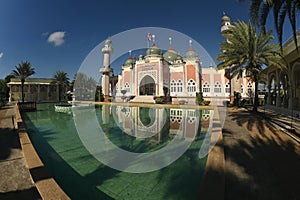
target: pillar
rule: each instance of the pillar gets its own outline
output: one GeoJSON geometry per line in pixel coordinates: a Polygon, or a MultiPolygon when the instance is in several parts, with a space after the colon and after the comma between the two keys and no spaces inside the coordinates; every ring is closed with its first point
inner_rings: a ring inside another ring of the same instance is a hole
{"type": "Polygon", "coordinates": [[[102,91],[104,96],[104,100],[107,101],[108,101],[109,95],[109,86],[110,88],[109,83],[109,75],[105,74],[102,74],[102,91]]]}
{"type": "Polygon", "coordinates": [[[36,101],[39,102],[40,102],[40,84],[38,84],[37,87],[37,96],[36,101]]]}

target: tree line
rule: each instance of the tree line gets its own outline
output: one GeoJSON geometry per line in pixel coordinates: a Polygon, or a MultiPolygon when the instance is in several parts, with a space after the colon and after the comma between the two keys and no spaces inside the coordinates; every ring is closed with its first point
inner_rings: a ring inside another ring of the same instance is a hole
{"type": "MultiPolygon", "coordinates": [[[[78,98],[88,97],[97,101],[101,99],[101,86],[98,86],[97,81],[92,78],[81,72],[75,74],[71,83],[68,74],[64,71],[60,70],[55,72],[52,78],[54,80],[50,83],[58,86],[58,91],[59,101],[61,101],[61,96],[62,88],[66,88],[69,92],[63,95],[68,95],[68,100],[71,100],[71,96],[77,94],[78,98]],[[74,88],[78,89],[75,94],[72,92],[74,88]]],[[[26,79],[35,74],[35,68],[32,67],[31,63],[27,61],[23,61],[17,65],[11,74],[7,75],[4,79],[0,79],[0,101],[3,103],[9,100],[9,89],[8,84],[11,80],[11,78],[18,78],[21,82],[21,99],[23,103],[25,101],[24,90],[24,86],[26,79]]]]}

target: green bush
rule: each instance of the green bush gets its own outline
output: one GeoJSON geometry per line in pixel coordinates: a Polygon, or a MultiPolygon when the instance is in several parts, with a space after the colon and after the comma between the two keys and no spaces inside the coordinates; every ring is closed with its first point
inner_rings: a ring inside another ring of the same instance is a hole
{"type": "Polygon", "coordinates": [[[6,103],[6,99],[4,98],[0,98],[0,107],[5,105],[6,103]]]}
{"type": "Polygon", "coordinates": [[[179,104],[182,105],[186,104],[186,101],[184,100],[179,100],[179,104]]]}
{"type": "Polygon", "coordinates": [[[158,104],[163,104],[164,102],[164,98],[160,97],[159,97],[155,99],[155,103],[158,104]]]}
{"type": "Polygon", "coordinates": [[[208,106],[209,105],[211,101],[207,100],[203,100],[203,104],[206,106],[208,106]]]}
{"type": "Polygon", "coordinates": [[[264,99],[260,99],[259,98],[258,103],[260,106],[265,105],[265,100],[264,99]]]}
{"type": "Polygon", "coordinates": [[[196,92],[196,101],[198,102],[195,102],[199,105],[202,105],[203,101],[203,96],[202,92],[196,92]]]}

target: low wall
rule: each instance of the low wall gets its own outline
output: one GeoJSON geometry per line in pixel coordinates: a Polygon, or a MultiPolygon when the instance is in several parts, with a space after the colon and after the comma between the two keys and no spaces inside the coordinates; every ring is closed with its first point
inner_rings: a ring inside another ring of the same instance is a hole
{"type": "Polygon", "coordinates": [[[68,196],[60,187],[52,177],[40,159],[34,147],[31,142],[22,120],[18,106],[15,106],[16,114],[16,120],[17,126],[19,130],[19,134],[20,142],[26,163],[29,170],[32,178],[38,191],[43,199],[54,199],[67,200],[71,199],[68,196]]]}

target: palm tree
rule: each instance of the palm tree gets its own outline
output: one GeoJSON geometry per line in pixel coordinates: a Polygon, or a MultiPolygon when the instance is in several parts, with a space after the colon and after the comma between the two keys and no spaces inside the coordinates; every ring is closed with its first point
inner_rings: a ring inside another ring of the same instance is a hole
{"type": "Polygon", "coordinates": [[[67,87],[69,83],[69,79],[67,73],[63,71],[57,71],[54,75],[53,79],[54,79],[52,83],[58,85],[58,89],[59,103],[61,100],[61,87],[67,87]]]}
{"type": "Polygon", "coordinates": [[[275,43],[271,44],[269,42],[275,38],[271,35],[271,31],[266,32],[261,31],[256,35],[256,30],[249,21],[248,24],[239,21],[234,24],[236,25],[229,28],[229,32],[224,35],[229,42],[221,42],[221,53],[217,57],[217,61],[220,62],[217,67],[218,70],[227,68],[230,66],[232,75],[235,76],[241,77],[244,70],[246,70],[246,74],[254,80],[255,84],[255,98],[254,102],[253,111],[256,112],[258,104],[258,83],[259,75],[263,68],[263,66],[269,66],[273,65],[282,68],[284,67],[281,57],[280,53],[279,44],[275,43]]]}
{"type": "Polygon", "coordinates": [[[34,74],[35,73],[35,69],[31,67],[31,66],[30,62],[26,61],[21,63],[17,65],[19,66],[15,66],[16,69],[12,71],[12,75],[15,77],[20,79],[21,81],[21,86],[22,98],[22,102],[24,102],[24,83],[26,78],[34,74]]]}
{"type": "MultiPolygon", "coordinates": [[[[296,20],[297,11],[300,11],[300,0],[251,0],[250,5],[250,14],[252,19],[254,23],[261,26],[264,31],[264,29],[266,24],[267,18],[271,10],[273,10],[273,13],[275,25],[276,30],[281,47],[282,47],[283,23],[284,25],[285,18],[288,17],[290,23],[292,28],[294,41],[297,49],[298,49],[297,39],[296,26],[297,25],[296,20]]],[[[238,0],[240,2],[245,0],[238,0]]]]}

